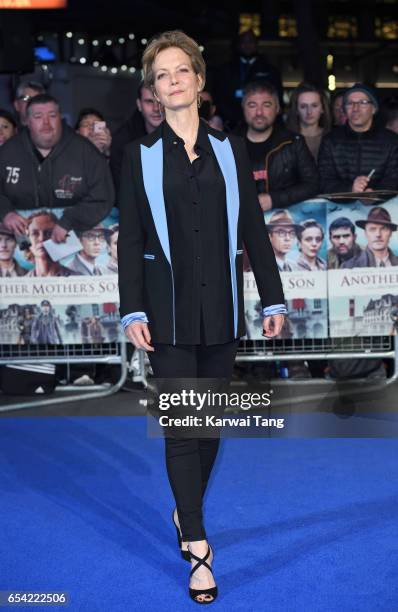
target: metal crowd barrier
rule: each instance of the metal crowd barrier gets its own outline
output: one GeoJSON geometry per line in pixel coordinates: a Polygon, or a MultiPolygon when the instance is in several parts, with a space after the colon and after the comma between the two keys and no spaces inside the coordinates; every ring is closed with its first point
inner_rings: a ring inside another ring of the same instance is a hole
{"type": "MultiPolygon", "coordinates": [[[[125,341],[119,343],[68,345],[0,345],[0,365],[13,364],[47,363],[60,364],[107,364],[120,366],[120,377],[115,384],[94,385],[87,387],[68,385],[57,386],[56,391],[62,392],[60,396],[47,398],[32,398],[27,401],[0,406],[0,412],[6,412],[20,409],[68,403],[89,399],[102,398],[116,393],[126,381],[128,366],[125,341]],[[67,390],[71,395],[63,395],[67,390]]],[[[398,344],[392,336],[369,336],[365,337],[320,338],[316,339],[241,340],[236,358],[236,362],[259,362],[280,360],[287,361],[296,361],[376,358],[393,360],[394,366],[392,376],[385,379],[384,384],[389,385],[398,380],[398,344]]],[[[135,380],[139,379],[143,386],[147,387],[148,383],[143,351],[138,351],[139,375],[135,380]]],[[[312,382],[324,382],[330,384],[331,380],[315,379],[296,380],[280,379],[277,384],[291,383],[307,385],[312,382]]]]}
{"type": "Polygon", "coordinates": [[[107,364],[120,366],[120,376],[116,383],[112,384],[108,383],[101,385],[91,385],[87,387],[71,385],[60,385],[56,387],[56,391],[71,392],[71,395],[60,397],[35,397],[26,401],[0,406],[0,412],[29,408],[69,403],[89,399],[102,398],[113,394],[121,388],[126,380],[128,367],[125,341],[119,343],[66,345],[20,345],[0,344],[0,365],[49,363],[54,364],[107,364]]]}
{"type": "MultiPolygon", "coordinates": [[[[299,339],[277,339],[241,340],[236,358],[237,362],[257,362],[281,360],[286,361],[297,361],[320,360],[377,358],[384,359],[392,359],[394,363],[393,375],[385,380],[385,384],[391,384],[398,379],[398,345],[393,336],[364,336],[362,337],[354,337],[299,339]]],[[[304,380],[307,385],[311,380],[304,380]]],[[[297,379],[293,382],[297,384],[297,379]]]]}
{"type": "MultiPolygon", "coordinates": [[[[394,363],[392,376],[386,378],[383,384],[390,385],[398,379],[398,344],[393,336],[346,337],[337,338],[303,339],[247,340],[241,339],[237,354],[236,361],[242,363],[256,363],[270,361],[308,361],[312,360],[357,359],[369,358],[376,359],[391,359],[394,363]]],[[[278,384],[307,385],[311,383],[325,383],[329,384],[340,381],[320,378],[312,378],[310,379],[278,379],[278,384]]],[[[147,369],[144,364],[143,351],[137,351],[141,358],[140,363],[140,380],[144,387],[148,387],[147,369]]],[[[359,383],[361,379],[345,380],[345,382],[359,383]]]]}

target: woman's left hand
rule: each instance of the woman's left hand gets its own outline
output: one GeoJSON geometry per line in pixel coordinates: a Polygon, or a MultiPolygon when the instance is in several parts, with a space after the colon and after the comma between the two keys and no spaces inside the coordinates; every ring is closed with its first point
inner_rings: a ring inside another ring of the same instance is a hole
{"type": "Polygon", "coordinates": [[[278,314],[266,317],[265,317],[263,321],[263,336],[267,338],[272,338],[278,336],[281,332],[283,324],[284,324],[285,316],[284,314],[278,314]]]}

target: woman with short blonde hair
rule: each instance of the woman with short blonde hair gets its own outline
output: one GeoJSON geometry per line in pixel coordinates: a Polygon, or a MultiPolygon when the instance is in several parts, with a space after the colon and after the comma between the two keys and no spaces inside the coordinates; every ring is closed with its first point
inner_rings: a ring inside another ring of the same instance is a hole
{"type": "MultiPolygon", "coordinates": [[[[198,115],[198,99],[205,82],[205,66],[198,44],[180,30],[160,34],[148,44],[143,57],[145,85],[150,87],[163,109],[165,120],[155,131],[132,143],[126,148],[121,177],[118,252],[121,321],[128,339],[138,348],[146,350],[155,376],[166,381],[170,390],[181,392],[181,379],[206,379],[206,389],[218,393],[225,380],[230,380],[240,336],[245,335],[243,293],[243,240],[248,250],[263,306],[264,333],[270,337],[280,334],[286,310],[281,282],[261,211],[244,143],[241,139],[210,128],[198,115]]],[[[167,472],[176,503],[172,518],[176,528],[181,555],[192,563],[189,594],[196,603],[209,604],[217,598],[217,590],[211,567],[213,552],[207,541],[202,512],[203,498],[219,447],[219,427],[199,427],[193,432],[162,424],[164,428],[167,472]]],[[[188,416],[198,416],[197,408],[188,406],[188,416]]]]}
{"type": "Polygon", "coordinates": [[[196,74],[201,76],[203,89],[206,78],[206,66],[202,54],[198,45],[193,39],[180,30],[165,32],[154,38],[149,42],[144,52],[142,59],[143,75],[145,86],[151,89],[155,87],[155,79],[153,69],[154,62],[158,54],[162,51],[173,47],[182,50],[190,59],[193,70],[196,74]]]}

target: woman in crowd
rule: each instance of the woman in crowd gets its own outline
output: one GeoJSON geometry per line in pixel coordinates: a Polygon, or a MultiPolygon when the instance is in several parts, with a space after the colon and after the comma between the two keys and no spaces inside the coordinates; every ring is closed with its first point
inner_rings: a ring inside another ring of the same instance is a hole
{"type": "MultiPolygon", "coordinates": [[[[121,176],[118,250],[120,311],[126,335],[136,347],[147,351],[155,376],[178,386],[178,379],[230,379],[240,336],[245,334],[243,297],[242,242],[246,244],[261,299],[264,334],[270,337],[280,334],[286,310],[280,278],[260,207],[244,143],[239,138],[214,130],[198,117],[199,95],[205,84],[205,65],[197,43],[180,31],[163,33],[149,43],[143,55],[144,81],[162,107],[166,119],[154,132],[135,141],[126,148],[121,176]]],[[[166,467],[176,504],[173,517],[183,558],[192,561],[189,595],[198,604],[209,604],[215,600],[218,591],[211,570],[213,552],[207,541],[202,512],[203,498],[219,446],[219,432],[210,431],[210,437],[165,437],[166,467]]]]}
{"type": "Polygon", "coordinates": [[[107,127],[103,116],[99,111],[93,108],[85,108],[80,111],[75,128],[76,132],[88,139],[93,143],[102,154],[109,158],[112,139],[110,131],[107,127]]]}
{"type": "Polygon", "coordinates": [[[331,124],[329,105],[327,97],[324,91],[310,84],[302,83],[291,94],[289,111],[287,118],[287,125],[289,129],[301,134],[305,139],[306,143],[316,162],[322,137],[330,130],[331,124]]]}
{"type": "Polygon", "coordinates": [[[319,223],[314,219],[309,219],[299,224],[297,228],[297,236],[300,255],[297,261],[297,266],[301,269],[310,271],[321,270],[326,270],[327,265],[325,260],[318,256],[324,237],[324,231],[320,223],[319,223]]]}
{"type": "Polygon", "coordinates": [[[17,124],[15,119],[11,113],[4,109],[0,109],[0,147],[7,141],[15,135],[17,131],[17,124]]]}

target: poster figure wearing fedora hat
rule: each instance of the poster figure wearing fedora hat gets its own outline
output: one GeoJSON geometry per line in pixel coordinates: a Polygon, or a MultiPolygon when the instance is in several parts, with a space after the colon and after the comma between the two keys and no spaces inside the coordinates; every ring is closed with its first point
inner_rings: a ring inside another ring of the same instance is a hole
{"type": "Polygon", "coordinates": [[[386,267],[398,265],[398,256],[394,254],[389,244],[392,237],[393,231],[397,230],[397,224],[393,223],[389,212],[381,206],[377,206],[369,211],[366,219],[356,220],[355,225],[360,228],[363,229],[367,240],[367,244],[365,250],[343,263],[341,267],[350,269],[361,267],[386,267]]]}
{"type": "Polygon", "coordinates": [[[292,250],[297,237],[297,232],[299,225],[294,222],[293,218],[289,212],[285,210],[278,210],[270,216],[267,226],[271,244],[273,248],[279,271],[290,272],[298,269],[297,265],[292,259],[288,257],[288,253],[292,250]]]}
{"type": "MultiPolygon", "coordinates": [[[[277,264],[282,278],[288,313],[280,338],[322,338],[327,336],[327,268],[326,259],[327,253],[326,236],[326,203],[318,200],[308,200],[284,209],[272,209],[264,213],[264,219],[277,264]]],[[[245,269],[245,313],[248,339],[261,339],[261,319],[259,315],[259,306],[253,274],[249,269],[245,269]]]]}
{"type": "MultiPolygon", "coordinates": [[[[327,217],[329,230],[333,227],[335,220],[342,216],[351,222],[354,232],[356,246],[352,256],[341,260],[339,269],[329,269],[328,276],[330,332],[332,336],[373,335],[386,335],[395,332],[395,326],[391,326],[391,314],[398,307],[398,196],[378,205],[369,207],[357,202],[340,206],[329,203],[327,217]]],[[[331,232],[329,231],[329,236],[332,248],[331,232]]]]}

